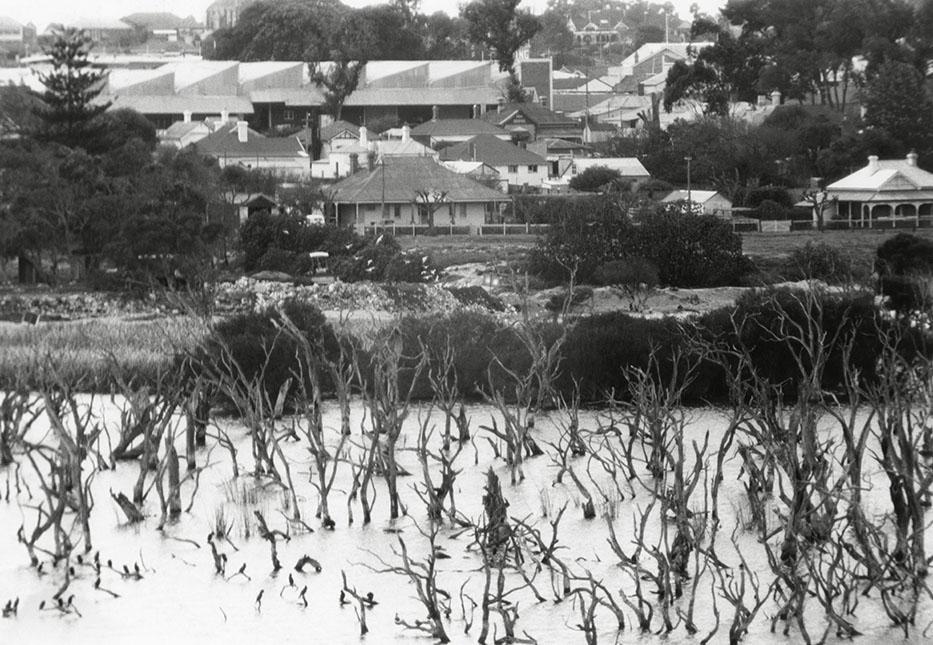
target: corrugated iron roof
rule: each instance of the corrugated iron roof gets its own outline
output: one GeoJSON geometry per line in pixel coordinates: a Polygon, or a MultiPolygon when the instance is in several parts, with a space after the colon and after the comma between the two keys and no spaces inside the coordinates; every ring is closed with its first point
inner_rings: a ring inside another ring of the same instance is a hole
{"type": "Polygon", "coordinates": [[[358,89],[349,96],[345,102],[345,106],[424,105],[493,105],[497,103],[500,95],[497,89],[487,86],[470,88],[425,87],[407,88],[366,88],[358,89]]]}
{"type": "Polygon", "coordinates": [[[410,133],[414,136],[472,136],[483,134],[501,135],[505,136],[509,134],[506,130],[486,121],[479,119],[440,119],[428,121],[413,128],[410,133]]]}
{"type": "Polygon", "coordinates": [[[203,154],[220,157],[306,157],[307,154],[297,137],[267,137],[247,127],[247,141],[241,142],[238,137],[238,128],[235,124],[231,126],[225,126],[194,144],[197,150],[203,154]]]}
{"type": "Polygon", "coordinates": [[[176,95],[155,96],[149,95],[102,95],[97,98],[102,102],[110,101],[113,109],[120,108],[129,108],[144,114],[183,114],[186,110],[198,114],[218,114],[225,111],[231,114],[253,114],[252,104],[246,97],[232,96],[198,96],[176,95]]]}

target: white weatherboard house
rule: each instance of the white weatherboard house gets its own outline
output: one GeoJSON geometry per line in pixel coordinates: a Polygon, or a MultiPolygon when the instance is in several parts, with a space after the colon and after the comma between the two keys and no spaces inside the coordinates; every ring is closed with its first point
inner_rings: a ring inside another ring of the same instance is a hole
{"type": "Polygon", "coordinates": [[[875,155],[869,157],[867,166],[826,187],[826,196],[831,205],[825,213],[827,217],[848,220],[850,225],[870,226],[879,221],[896,226],[901,221],[918,225],[925,219],[933,218],[933,174],[917,167],[917,154],[911,153],[904,159],[881,160],[875,155]]]}
{"type": "Polygon", "coordinates": [[[722,216],[726,217],[731,216],[732,208],[732,202],[728,199],[716,191],[702,190],[692,190],[688,192],[687,190],[674,190],[662,199],[662,203],[668,203],[680,201],[691,201],[694,209],[698,209],[697,205],[701,208],[703,214],[722,216]]]}

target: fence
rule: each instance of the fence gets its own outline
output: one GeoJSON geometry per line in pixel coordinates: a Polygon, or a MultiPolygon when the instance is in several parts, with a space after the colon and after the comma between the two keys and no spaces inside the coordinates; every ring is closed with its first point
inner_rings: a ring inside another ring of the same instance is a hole
{"type": "Polygon", "coordinates": [[[369,234],[376,235],[384,233],[388,233],[395,237],[437,236],[470,235],[473,233],[471,226],[458,226],[448,225],[431,227],[427,225],[406,225],[388,224],[363,227],[363,234],[369,234]]]}
{"type": "Polygon", "coordinates": [[[503,223],[501,224],[486,224],[478,227],[478,232],[480,236],[495,235],[507,235],[530,234],[539,235],[548,232],[549,224],[509,224],[503,223]]]}

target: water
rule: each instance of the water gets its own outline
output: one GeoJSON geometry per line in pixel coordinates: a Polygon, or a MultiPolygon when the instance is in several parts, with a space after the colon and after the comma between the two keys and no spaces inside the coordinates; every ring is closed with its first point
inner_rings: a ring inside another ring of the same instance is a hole
{"type": "MultiPolygon", "coordinates": [[[[410,514],[393,524],[388,518],[388,499],[383,481],[378,479],[373,523],[362,527],[360,505],[354,504],[355,525],[348,527],[346,498],[350,483],[350,469],[343,464],[330,499],[336,531],[322,530],[314,516],[318,494],[308,482],[310,463],[305,442],[283,444],[292,468],[302,517],[316,532],[296,534],[278,547],[283,569],[273,574],[268,543],[258,538],[253,519],[250,539],[242,538],[244,509],[239,491],[256,489],[256,482],[247,474],[232,482],[229,455],[219,447],[198,453],[199,465],[209,457],[192,510],[159,532],[159,502],[154,490],[146,500],[147,521],[130,527],[108,491],[130,493],[139,471],[136,463],[119,463],[114,471],[101,471],[93,482],[92,539],[102,561],[112,560],[115,571],[103,568],[100,586],[119,595],[115,598],[93,586],[97,575],[89,566],[79,566],[68,592],[81,615],[38,608],[42,600],[49,604],[64,575],[46,564],[47,574],[37,575],[15,533],[25,518],[33,517],[26,492],[0,504],[0,604],[19,596],[19,616],[0,620],[0,643],[206,643],[355,643],[361,641],[354,606],[338,604],[342,570],[361,594],[372,591],[379,604],[367,614],[367,643],[431,642],[428,637],[395,624],[396,615],[410,622],[426,617],[407,578],[373,570],[399,561],[392,551],[401,536],[416,559],[428,548],[416,525],[428,527],[424,506],[412,489],[421,470],[412,447],[420,409],[414,410],[402,439],[401,463],[416,476],[402,478],[399,489],[410,514]],[[220,543],[228,557],[227,580],[215,573],[207,538],[221,509],[232,522],[232,545],[220,543]],[[293,571],[296,561],[306,553],[322,563],[321,573],[293,571]],[[118,573],[124,566],[140,565],[142,580],[126,579],[118,573]],[[299,600],[299,589],[307,584],[307,608],[299,600]],[[249,579],[236,573],[244,563],[249,579]],[[296,586],[287,585],[290,573],[296,586]]],[[[580,495],[567,475],[562,485],[553,485],[556,468],[546,455],[525,462],[526,481],[510,487],[507,466],[494,458],[486,441],[478,437],[460,455],[456,494],[458,510],[478,521],[486,470],[491,466],[498,474],[513,517],[528,518],[548,540],[551,530],[542,512],[547,507],[552,517],[566,501],[569,505],[559,528],[560,556],[576,573],[590,572],[614,593],[632,587],[607,542],[606,520],[583,520],[580,495]]],[[[445,526],[437,542],[451,558],[439,561],[439,586],[453,595],[451,620],[445,625],[452,643],[476,642],[481,623],[478,608],[469,634],[465,634],[459,588],[478,601],[483,590],[479,558],[467,549],[473,533],[445,526]]],[[[526,631],[540,643],[584,642],[578,608],[570,597],[555,604],[546,568],[535,577],[535,585],[548,600],[540,604],[527,589],[510,597],[519,607],[518,636],[526,631]]],[[[680,624],[670,636],[639,635],[628,610],[629,629],[617,635],[614,616],[601,609],[598,613],[599,642],[696,643],[714,626],[712,576],[709,572],[700,580],[694,616],[700,633],[692,638],[680,624]]],[[[738,560],[729,542],[737,511],[745,506],[743,488],[737,480],[740,459],[729,459],[719,505],[724,527],[717,542],[719,557],[736,572],[738,560]]],[[[872,599],[864,599],[855,617],[865,643],[901,637],[872,599]]],[[[282,490],[269,486],[254,493],[245,511],[261,510],[272,529],[287,530],[282,490]]],[[[631,552],[635,510],[650,503],[650,494],[641,491],[617,505],[615,527],[622,547],[631,552]]],[[[693,411],[685,436],[700,441],[709,430],[711,454],[724,427],[723,417],[714,410],[693,411]]],[[[752,625],[746,643],[798,643],[799,635],[793,629],[789,637],[769,633],[773,607],[769,602],[752,625]]],[[[736,539],[752,570],[761,574],[764,587],[772,579],[763,552],[752,533],[739,532],[736,539]]],[[[245,430],[228,422],[232,434],[238,437],[241,473],[253,468],[245,430]]],[[[886,487],[879,484],[866,493],[870,512],[884,513],[886,487]]],[[[721,627],[711,642],[726,642],[733,609],[720,598],[721,627]]],[[[473,435],[495,415],[490,408],[479,406],[470,411],[473,435]]],[[[552,420],[540,417],[537,430],[542,447],[559,435],[552,420]]],[[[933,617],[926,602],[912,634],[912,642],[925,642],[922,632],[933,617]]],[[[118,404],[96,400],[99,413],[112,425],[118,421],[118,404]]],[[[327,406],[324,420],[335,440],[340,421],[336,408],[327,406]]],[[[818,615],[807,615],[813,638],[820,638],[818,615]]],[[[182,507],[188,506],[194,484],[183,484],[182,507]]],[[[593,412],[581,415],[581,427],[595,427],[593,412]]],[[[4,491],[13,470],[0,471],[0,491],[4,491]]],[[[596,466],[590,470],[597,484],[608,483],[596,466]]],[[[362,410],[355,406],[353,429],[358,433],[362,410]]],[[[442,414],[432,411],[439,432],[443,429],[442,414]]],[[[585,475],[585,460],[576,460],[573,467],[585,475]]],[[[880,472],[872,466],[866,474],[877,480],[880,472]]],[[[518,586],[520,580],[512,575],[509,586],[518,586]]],[[[687,609],[683,599],[674,606],[687,609]]]]}

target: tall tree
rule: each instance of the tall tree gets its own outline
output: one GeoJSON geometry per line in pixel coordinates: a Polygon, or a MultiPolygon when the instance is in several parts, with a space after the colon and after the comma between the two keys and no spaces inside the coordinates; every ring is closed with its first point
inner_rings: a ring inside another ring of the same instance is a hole
{"type": "Polygon", "coordinates": [[[933,104],[925,88],[925,79],[916,68],[907,63],[893,60],[882,64],[867,84],[865,102],[865,120],[868,125],[885,130],[895,139],[908,146],[915,147],[923,153],[930,151],[933,146],[933,104]]]}
{"type": "Polygon", "coordinates": [[[54,31],[52,43],[44,52],[51,57],[51,71],[39,77],[46,89],[43,95],[44,105],[37,107],[37,116],[43,121],[38,134],[40,139],[59,143],[70,147],[87,146],[92,143],[98,132],[94,120],[109,107],[109,103],[95,103],[94,101],[102,91],[106,73],[91,66],[88,56],[93,43],[85,31],[72,28],[65,28],[54,31]]]}
{"type": "Polygon", "coordinates": [[[519,11],[517,7],[520,0],[475,0],[462,8],[461,15],[468,23],[468,35],[473,42],[489,50],[493,58],[498,61],[500,70],[508,72],[514,79],[515,75],[515,57],[517,52],[532,39],[541,26],[537,18],[527,11],[519,11]]]}
{"type": "Polygon", "coordinates": [[[357,88],[366,61],[352,61],[338,52],[333,52],[337,55],[329,64],[313,61],[308,63],[311,81],[324,88],[324,111],[335,119],[340,119],[344,102],[349,95],[357,88]]]}

